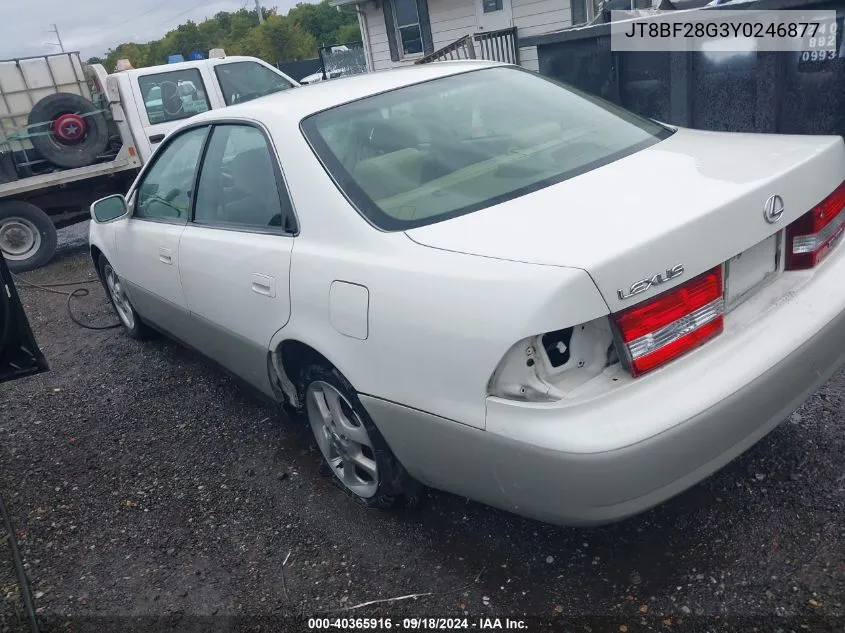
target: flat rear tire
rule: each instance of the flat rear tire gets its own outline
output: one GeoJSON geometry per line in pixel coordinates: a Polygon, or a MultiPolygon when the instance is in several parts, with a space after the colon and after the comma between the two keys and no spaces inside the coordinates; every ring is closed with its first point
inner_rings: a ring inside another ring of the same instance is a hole
{"type": "Polygon", "coordinates": [[[386,509],[419,506],[423,497],[423,487],[411,477],[393,453],[358,398],[352,384],[335,368],[319,364],[305,367],[300,377],[298,388],[304,402],[304,410],[314,436],[314,440],[326,464],[326,469],[338,484],[353,500],[366,507],[386,509]]]}

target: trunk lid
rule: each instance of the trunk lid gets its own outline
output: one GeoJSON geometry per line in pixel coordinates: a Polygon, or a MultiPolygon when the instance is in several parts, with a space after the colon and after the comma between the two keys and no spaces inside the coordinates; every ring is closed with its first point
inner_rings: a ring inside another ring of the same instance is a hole
{"type": "Polygon", "coordinates": [[[710,269],[755,246],[781,230],[831,193],[845,179],[845,145],[840,137],[722,133],[680,129],[669,138],[649,148],[569,180],[483,210],[405,232],[413,241],[426,246],[469,254],[539,264],[581,268],[591,275],[612,312],[629,306],[710,269]],[[783,200],[783,213],[776,222],[767,221],[764,212],[766,201],[775,194],[783,200]],[[666,281],[631,295],[632,285],[660,274],[666,281]]]}

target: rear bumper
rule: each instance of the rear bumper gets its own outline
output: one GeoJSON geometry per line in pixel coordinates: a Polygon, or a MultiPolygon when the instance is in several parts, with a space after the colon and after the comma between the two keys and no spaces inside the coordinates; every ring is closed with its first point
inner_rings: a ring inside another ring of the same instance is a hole
{"type": "Polygon", "coordinates": [[[575,525],[606,523],[641,512],[687,489],[740,455],[784,420],[845,362],[845,248],[833,257],[807,278],[784,277],[780,284],[792,284],[793,290],[778,301],[785,289],[774,284],[731,314],[732,325],[722,337],[657,372],[626,384],[607,395],[572,404],[534,405],[489,398],[486,432],[362,395],[362,400],[399,459],[411,473],[425,483],[522,515],[558,524],[575,525]]]}

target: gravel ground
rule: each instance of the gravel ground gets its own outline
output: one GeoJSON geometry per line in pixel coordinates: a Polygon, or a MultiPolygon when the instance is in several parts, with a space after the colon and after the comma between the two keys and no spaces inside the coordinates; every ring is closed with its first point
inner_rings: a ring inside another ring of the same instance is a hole
{"type": "MultiPolygon", "coordinates": [[[[65,312],[64,297],[24,288],[20,291],[37,338],[52,367],[49,373],[0,386],[0,489],[15,522],[45,630],[76,630],[94,621],[92,631],[121,630],[146,622],[150,630],[247,626],[270,631],[305,629],[306,621],[274,618],[325,615],[380,617],[468,617],[471,629],[480,617],[525,618],[528,631],[551,627],[566,631],[709,630],[842,630],[845,623],[845,442],[842,423],[845,400],[845,373],[840,372],[793,416],[747,454],[697,487],[652,511],[616,525],[590,529],[563,529],[523,519],[446,493],[431,492],[424,507],[411,513],[385,513],[356,507],[321,471],[306,428],[255,399],[207,361],[167,340],[137,343],[116,330],[90,331],[74,326],[65,312]],[[338,612],[365,602],[409,595],[426,595],[338,612]]],[[[24,275],[30,282],[53,283],[94,278],[84,250],[84,228],[74,227],[61,253],[47,268],[24,275]]],[[[26,630],[9,569],[0,568],[0,631],[26,630]]],[[[91,285],[92,295],[74,302],[76,314],[91,323],[115,322],[99,286],[91,285]]]]}

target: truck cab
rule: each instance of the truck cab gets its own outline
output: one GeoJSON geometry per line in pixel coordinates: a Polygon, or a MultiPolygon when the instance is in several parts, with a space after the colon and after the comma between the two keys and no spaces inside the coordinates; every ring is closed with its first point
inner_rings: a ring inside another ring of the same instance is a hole
{"type": "Polygon", "coordinates": [[[57,246],[57,229],[88,219],[90,203],[106,195],[125,193],[135,176],[167,134],[183,120],[201,112],[238,103],[300,85],[270,64],[254,57],[227,57],[222,49],[212,49],[209,58],[135,69],[125,60],[120,60],[112,75],[100,64],[83,64],[77,52],[0,61],[0,251],[14,273],[41,267],[51,259],[57,246]]]}
{"type": "Polygon", "coordinates": [[[239,103],[298,86],[297,82],[269,64],[257,58],[237,56],[229,57],[222,56],[208,59],[175,63],[145,68],[122,70],[106,77],[106,88],[116,119],[122,116],[132,133],[137,151],[142,163],[147,161],[159,143],[184,119],[205,111],[239,103]]]}

